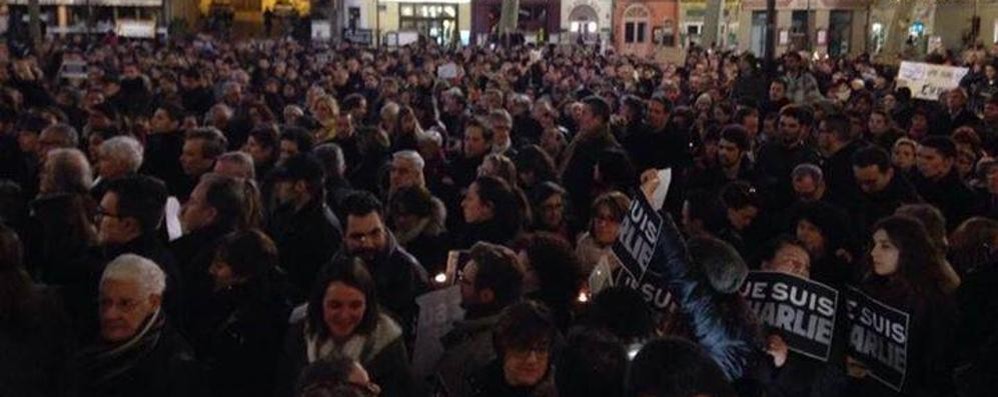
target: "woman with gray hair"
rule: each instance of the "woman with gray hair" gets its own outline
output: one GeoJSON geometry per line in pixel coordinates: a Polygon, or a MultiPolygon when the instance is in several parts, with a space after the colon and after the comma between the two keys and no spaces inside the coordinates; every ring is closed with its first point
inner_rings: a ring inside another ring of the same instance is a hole
{"type": "Polygon", "coordinates": [[[118,257],[108,264],[102,275],[99,286],[99,337],[96,343],[82,351],[78,358],[78,366],[81,382],[79,394],[83,396],[202,396],[203,387],[199,383],[198,367],[188,344],[170,324],[161,306],[167,277],[157,264],[145,258],[132,254],[125,254],[118,257]]]}

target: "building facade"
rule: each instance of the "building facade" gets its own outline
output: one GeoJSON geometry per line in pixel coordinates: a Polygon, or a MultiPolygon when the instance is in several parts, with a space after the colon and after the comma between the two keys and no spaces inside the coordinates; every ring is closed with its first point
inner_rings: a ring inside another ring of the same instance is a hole
{"type": "MultiPolygon", "coordinates": [[[[552,33],[557,35],[560,31],[561,17],[561,0],[519,0],[519,17],[517,23],[517,31],[524,34],[528,41],[534,41],[545,42],[550,40],[552,33]]],[[[497,25],[500,18],[503,0],[473,0],[472,5],[471,44],[483,44],[488,42],[489,38],[497,33],[497,25]]]]}
{"type": "MultiPolygon", "coordinates": [[[[810,51],[831,56],[854,55],[866,51],[868,32],[871,25],[869,17],[872,5],[870,0],[777,0],[776,53],[781,54],[787,51],[810,51]]],[[[763,54],[765,46],[766,16],[766,0],[742,0],[738,19],[738,49],[749,50],[756,54],[763,54]]]]}
{"type": "Polygon", "coordinates": [[[581,42],[589,44],[600,42],[609,41],[613,28],[612,22],[613,0],[566,0],[561,2],[560,41],[564,43],[576,43],[581,42]]]}
{"type": "Polygon", "coordinates": [[[614,8],[613,17],[613,43],[617,51],[623,54],[669,59],[673,59],[681,47],[679,33],[679,2],[671,0],[618,0],[614,8]]]}
{"type": "MultiPolygon", "coordinates": [[[[149,21],[155,21],[156,25],[164,28],[170,19],[166,13],[164,0],[39,0],[40,10],[40,19],[45,26],[48,34],[91,33],[105,32],[115,29],[116,21],[126,19],[149,21]]],[[[12,17],[21,17],[26,23],[28,16],[28,0],[8,0],[9,12],[12,17]]]]}
{"type": "MultiPolygon", "coordinates": [[[[711,43],[702,43],[707,13],[713,11],[708,9],[709,2],[705,0],[680,0],[680,41],[685,46],[692,44],[701,44],[708,45],[711,43]]],[[[721,48],[737,47],[738,41],[740,0],[724,0],[719,21],[718,44],[721,48]]]]}

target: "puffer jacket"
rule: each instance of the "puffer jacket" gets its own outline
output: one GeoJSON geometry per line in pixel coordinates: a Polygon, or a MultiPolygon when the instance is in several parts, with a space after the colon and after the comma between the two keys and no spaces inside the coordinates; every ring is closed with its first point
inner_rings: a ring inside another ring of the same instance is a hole
{"type": "Polygon", "coordinates": [[[720,367],[730,381],[735,381],[751,376],[750,372],[759,365],[760,357],[765,355],[757,344],[751,328],[742,326],[736,322],[729,321],[722,315],[720,306],[713,296],[712,288],[704,274],[695,271],[684,240],[669,214],[659,213],[664,218],[654,256],[647,271],[657,273],[678,304],[682,314],[688,318],[691,333],[694,339],[720,367]]]}

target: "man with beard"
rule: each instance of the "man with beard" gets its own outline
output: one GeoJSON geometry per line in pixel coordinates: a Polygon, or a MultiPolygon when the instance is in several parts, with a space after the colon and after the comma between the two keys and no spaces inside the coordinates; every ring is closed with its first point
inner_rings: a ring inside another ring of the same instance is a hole
{"type": "Polygon", "coordinates": [[[340,222],[325,203],[325,193],[323,185],[324,173],[321,164],[311,155],[301,154],[289,158],[273,172],[275,194],[277,207],[272,214],[268,228],[269,235],[273,237],[277,245],[282,267],[287,271],[289,280],[300,293],[296,298],[299,303],[303,301],[321,267],[337,252],[342,235],[340,222]]]}
{"type": "Polygon", "coordinates": [[[379,303],[396,318],[410,341],[414,333],[413,323],[419,311],[414,299],[429,289],[427,272],[417,260],[398,244],[394,235],[387,227],[384,221],[383,205],[369,192],[356,192],[346,197],[342,203],[346,216],[346,227],[344,239],[344,249],[339,255],[360,256],[370,268],[368,269],[375,281],[379,303]]]}
{"type": "Polygon", "coordinates": [[[497,324],[502,310],[521,298],[524,270],[515,253],[505,247],[484,242],[480,242],[471,247],[470,254],[471,258],[461,271],[460,284],[462,300],[461,304],[466,310],[465,319],[456,323],[451,331],[442,338],[445,351],[437,365],[437,373],[445,389],[452,395],[458,396],[469,395],[470,390],[469,377],[479,372],[497,356],[493,347],[493,330],[497,324]]]}
{"type": "Polygon", "coordinates": [[[797,165],[805,163],[819,164],[819,154],[805,144],[804,139],[809,136],[813,121],[813,113],[806,107],[795,105],[786,106],[780,113],[778,132],[776,139],[767,141],[760,150],[756,164],[756,171],[759,177],[758,185],[767,197],[764,201],[772,208],[784,208],[792,202],[793,196],[790,174],[797,165]]]}
{"type": "Polygon", "coordinates": [[[755,178],[752,161],[745,155],[749,148],[749,139],[747,130],[743,126],[731,124],[722,129],[718,146],[716,163],[704,169],[697,168],[690,177],[690,189],[698,189],[713,192],[719,191],[724,185],[737,180],[748,182],[753,182],[755,178]]]}

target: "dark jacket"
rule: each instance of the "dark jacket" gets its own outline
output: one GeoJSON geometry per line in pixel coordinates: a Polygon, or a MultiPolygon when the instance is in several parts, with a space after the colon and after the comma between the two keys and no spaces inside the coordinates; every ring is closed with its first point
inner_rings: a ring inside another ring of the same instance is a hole
{"type": "Polygon", "coordinates": [[[182,191],[188,183],[187,179],[179,160],[185,140],[183,131],[174,131],[169,133],[152,134],[146,137],[146,148],[143,163],[140,169],[140,173],[158,178],[164,182],[172,196],[181,197],[182,191]]]}
{"type": "Polygon", "coordinates": [[[551,366],[543,379],[536,385],[532,387],[515,387],[507,384],[501,359],[495,359],[469,379],[470,386],[469,397],[557,397],[557,391],[554,384],[553,371],[551,366]]]}
{"type": "Polygon", "coordinates": [[[978,197],[960,178],[955,168],[950,173],[938,180],[929,180],[916,172],[913,183],[919,195],[928,203],[938,207],[945,217],[948,230],[952,231],[965,220],[978,213],[979,207],[978,197]]]}
{"type": "Polygon", "coordinates": [[[30,267],[29,272],[35,279],[50,285],[64,285],[79,280],[80,272],[92,263],[94,258],[87,254],[92,247],[88,245],[95,242],[80,237],[89,233],[84,230],[68,230],[67,227],[87,228],[98,204],[86,193],[52,195],[39,198],[32,202],[29,220],[22,237],[25,244],[26,262],[30,267]]]}
{"type": "Polygon", "coordinates": [[[498,314],[471,320],[463,320],[455,323],[453,329],[442,338],[444,352],[437,365],[436,371],[449,396],[463,396],[468,395],[470,386],[469,381],[496,357],[493,345],[493,330],[498,320],[498,314]]]}
{"type": "Polygon", "coordinates": [[[468,158],[461,155],[452,160],[448,167],[448,173],[457,188],[462,189],[467,188],[477,178],[477,170],[484,160],[484,156],[468,158]]]}
{"type": "Polygon", "coordinates": [[[227,234],[234,230],[214,224],[190,232],[173,241],[169,245],[170,250],[176,260],[180,273],[185,285],[192,285],[191,283],[197,281],[197,276],[207,274],[207,270],[214,258],[214,252],[221,239],[227,234]]]}
{"type": "Polygon", "coordinates": [[[157,264],[166,276],[166,287],[163,298],[163,308],[174,323],[179,323],[182,316],[182,300],[184,289],[183,281],[173,255],[156,236],[145,234],[123,245],[107,246],[101,248],[102,259],[104,264],[92,282],[96,289],[106,264],[123,254],[133,254],[141,256],[150,260],[157,264]]]}
{"type": "Polygon", "coordinates": [[[208,272],[209,268],[215,257],[215,252],[221,240],[227,233],[232,232],[231,228],[210,225],[193,231],[171,242],[169,248],[176,260],[180,276],[185,289],[182,303],[184,315],[189,316],[193,310],[201,306],[206,298],[210,297],[213,287],[213,282],[208,272]]]}
{"type": "Polygon", "coordinates": [[[287,273],[292,286],[298,290],[301,295],[294,298],[296,302],[304,301],[304,294],[311,290],[315,277],[323,265],[330,260],[340,247],[342,238],[342,231],[340,222],[323,201],[315,200],[296,212],[290,205],[279,208],[272,217],[268,228],[269,234],[275,241],[279,253],[281,265],[287,273]]]}
{"type": "Polygon", "coordinates": [[[862,234],[866,233],[878,220],[891,215],[902,205],[918,203],[922,201],[915,189],[899,172],[895,171],[891,181],[883,191],[872,194],[863,193],[853,205],[847,206],[855,220],[856,231],[862,234]]]}
{"type": "Polygon", "coordinates": [[[81,368],[81,383],[80,396],[109,397],[132,397],[137,396],[160,397],[194,397],[207,395],[201,370],[189,345],[170,325],[166,323],[154,346],[148,351],[141,352],[131,365],[123,372],[98,383],[97,379],[108,374],[98,369],[99,365],[85,355],[78,360],[81,368]]]}
{"type": "Polygon", "coordinates": [[[467,224],[461,229],[461,233],[455,234],[454,249],[468,249],[477,242],[487,242],[502,245],[508,245],[516,236],[517,230],[509,230],[498,219],[492,219],[487,221],[471,224],[467,224]]]}
{"type": "Polygon", "coordinates": [[[274,364],[278,358],[290,310],[290,301],[271,286],[269,280],[253,279],[246,283],[235,285],[215,293],[201,303],[207,307],[205,316],[191,320],[191,335],[195,350],[206,369],[210,387],[216,396],[230,395],[237,396],[271,396],[274,389],[274,364]]]}
{"type": "MultiPolygon", "coordinates": [[[[402,328],[408,338],[414,335],[414,322],[418,314],[419,309],[414,299],[429,290],[429,279],[426,271],[414,257],[397,244],[395,237],[389,232],[387,236],[387,243],[383,251],[377,254],[374,259],[366,261],[377,288],[377,296],[382,308],[386,310],[402,328]]],[[[349,253],[342,252],[338,255],[349,255],[349,253]]]]}
{"type": "Polygon", "coordinates": [[[968,126],[977,127],[980,123],[981,120],[969,109],[965,107],[955,114],[952,114],[945,109],[941,109],[937,123],[937,129],[931,132],[935,135],[948,135],[952,133],[952,131],[961,126],[968,126]]]}
{"type": "Polygon", "coordinates": [[[10,312],[0,315],[0,374],[0,395],[24,397],[61,396],[74,396],[71,372],[68,364],[74,349],[72,327],[54,290],[34,286],[31,301],[19,303],[25,308],[26,316],[10,319],[10,312]]]}
{"type": "Polygon", "coordinates": [[[654,256],[648,269],[657,273],[678,304],[681,313],[688,319],[693,341],[698,343],[713,360],[718,364],[729,380],[737,380],[748,377],[758,363],[761,350],[755,339],[757,329],[727,318],[722,314],[723,310],[715,298],[712,288],[704,274],[694,271],[694,267],[678,228],[668,214],[663,214],[663,222],[654,256]]]}
{"type": "MultiPolygon", "coordinates": [[[[381,314],[378,324],[372,334],[367,336],[367,340],[359,357],[354,357],[367,371],[373,382],[381,387],[382,392],[379,396],[390,397],[419,397],[425,395],[416,380],[409,365],[409,359],[402,336],[402,330],[387,316],[381,314]]],[[[307,320],[293,323],[285,336],[284,349],[278,361],[277,388],[274,395],[278,397],[288,397],[294,395],[295,384],[301,371],[311,363],[306,350],[307,346],[305,334],[307,320]]]]}
{"type": "Polygon", "coordinates": [[[852,157],[858,150],[868,145],[865,141],[854,140],[827,158],[822,167],[828,191],[829,200],[840,207],[844,207],[856,201],[861,194],[861,190],[855,180],[852,164],[852,157]]]}
{"type": "Polygon", "coordinates": [[[781,143],[777,141],[770,141],[763,145],[759,152],[755,165],[758,181],[757,187],[761,189],[766,198],[765,203],[771,208],[784,208],[793,201],[793,192],[790,177],[793,169],[798,165],[805,163],[819,164],[820,155],[805,144],[800,144],[792,148],[787,148],[781,143]]]}
{"type": "Polygon", "coordinates": [[[602,127],[596,131],[581,132],[566,149],[566,157],[561,176],[565,188],[569,196],[570,202],[580,204],[574,206],[576,220],[583,223],[588,222],[589,218],[590,205],[584,203],[591,203],[596,198],[593,193],[595,182],[593,177],[595,168],[600,154],[603,150],[621,147],[610,131],[608,127],[602,127]]]}
{"type": "Polygon", "coordinates": [[[215,103],[215,99],[213,91],[207,87],[200,87],[190,90],[181,90],[181,96],[183,99],[183,107],[189,112],[199,115],[205,114],[215,103]]]}
{"type": "Polygon", "coordinates": [[[442,201],[433,197],[431,215],[419,221],[418,225],[412,230],[404,232],[395,231],[398,243],[418,261],[430,275],[437,274],[445,270],[448,252],[450,248],[451,238],[445,227],[446,217],[446,209],[442,201]]]}
{"type": "Polygon", "coordinates": [[[730,182],[741,181],[752,183],[756,182],[756,175],[752,161],[747,157],[743,157],[736,176],[733,180],[729,178],[720,165],[715,164],[705,168],[696,167],[692,170],[687,182],[687,185],[690,190],[701,190],[718,194],[722,188],[730,182]]]}
{"type": "Polygon", "coordinates": [[[958,318],[955,304],[951,297],[944,295],[938,291],[916,291],[896,278],[888,278],[873,276],[861,283],[861,289],[872,297],[905,312],[910,316],[908,332],[906,357],[908,365],[904,382],[900,393],[896,392],[869,376],[852,380],[851,391],[863,396],[943,396],[953,394],[954,388],[952,373],[956,353],[954,349],[954,339],[958,318]]]}

